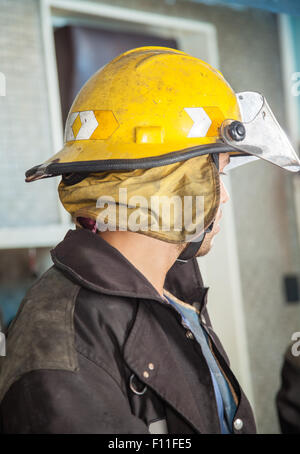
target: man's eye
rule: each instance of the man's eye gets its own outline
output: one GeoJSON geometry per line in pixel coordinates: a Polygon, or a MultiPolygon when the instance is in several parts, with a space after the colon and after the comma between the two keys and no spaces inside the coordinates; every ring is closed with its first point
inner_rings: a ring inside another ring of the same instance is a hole
{"type": "Polygon", "coordinates": [[[226,176],[228,174],[224,172],[219,172],[220,175],[222,175],[226,176]]]}

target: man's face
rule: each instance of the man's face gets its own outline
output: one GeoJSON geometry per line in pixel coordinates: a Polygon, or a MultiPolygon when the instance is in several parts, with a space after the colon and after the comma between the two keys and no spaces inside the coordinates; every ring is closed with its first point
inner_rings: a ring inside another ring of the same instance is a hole
{"type": "MultiPolygon", "coordinates": [[[[229,200],[229,196],[224,184],[220,179],[220,204],[217,212],[212,231],[206,234],[203,242],[196,256],[198,257],[206,255],[210,250],[212,246],[214,237],[218,233],[220,229],[219,222],[222,215],[221,205],[229,200]]],[[[229,153],[219,153],[219,173],[222,174],[224,169],[229,162],[230,161],[230,157],[229,153]]]]}

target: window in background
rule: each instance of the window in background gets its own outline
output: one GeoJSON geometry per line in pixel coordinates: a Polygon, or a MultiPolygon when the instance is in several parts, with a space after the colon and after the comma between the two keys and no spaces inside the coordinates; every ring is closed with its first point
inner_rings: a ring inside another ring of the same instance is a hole
{"type": "Polygon", "coordinates": [[[55,31],[55,42],[61,101],[62,115],[63,123],[65,124],[68,112],[76,95],[85,82],[99,69],[120,54],[126,51],[137,47],[150,46],[159,46],[177,48],[176,40],[171,39],[167,39],[154,36],[135,33],[113,31],[81,26],[75,26],[71,25],[58,28],[55,31]]]}

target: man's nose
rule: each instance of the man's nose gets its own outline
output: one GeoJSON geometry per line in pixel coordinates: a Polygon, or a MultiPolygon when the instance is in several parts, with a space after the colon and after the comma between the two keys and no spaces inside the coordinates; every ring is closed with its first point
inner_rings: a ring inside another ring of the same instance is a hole
{"type": "Polygon", "coordinates": [[[224,184],[221,179],[221,188],[220,201],[221,203],[225,203],[229,201],[230,198],[226,188],[224,184]]]}

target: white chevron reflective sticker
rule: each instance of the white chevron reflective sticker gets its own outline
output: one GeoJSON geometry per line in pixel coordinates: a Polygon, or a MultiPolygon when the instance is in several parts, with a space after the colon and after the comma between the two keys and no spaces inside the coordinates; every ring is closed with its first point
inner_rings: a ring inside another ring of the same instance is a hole
{"type": "Polygon", "coordinates": [[[81,122],[81,127],[78,132],[76,136],[76,140],[80,140],[89,139],[97,127],[98,126],[98,122],[93,111],[84,111],[79,113],[81,122]]]}
{"type": "Polygon", "coordinates": [[[212,121],[202,107],[197,107],[195,108],[183,108],[186,112],[194,122],[194,124],[190,130],[188,136],[190,138],[201,137],[205,137],[212,123],[212,121]]]}
{"type": "Polygon", "coordinates": [[[68,116],[66,124],[65,133],[65,142],[76,140],[82,140],[89,139],[99,124],[95,116],[94,111],[84,111],[80,112],[73,112],[68,116]]]}
{"type": "Polygon", "coordinates": [[[65,129],[65,142],[75,140],[75,137],[73,131],[72,126],[77,117],[79,113],[77,112],[73,112],[68,116],[65,129]]]}

